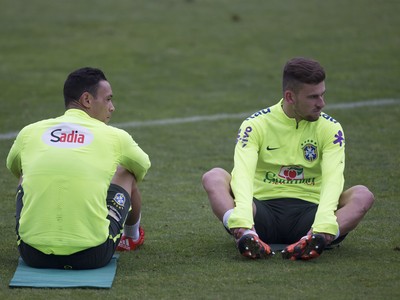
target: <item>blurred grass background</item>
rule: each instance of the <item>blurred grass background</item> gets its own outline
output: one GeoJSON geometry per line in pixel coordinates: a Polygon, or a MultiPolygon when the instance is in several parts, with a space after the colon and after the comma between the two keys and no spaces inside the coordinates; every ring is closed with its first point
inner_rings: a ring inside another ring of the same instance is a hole
{"type": "Polygon", "coordinates": [[[121,254],[112,290],[51,290],[9,289],[8,284],[16,268],[18,255],[14,233],[14,194],[17,182],[5,168],[5,159],[14,139],[1,138],[0,188],[3,196],[0,223],[3,240],[0,246],[0,298],[24,299],[108,297],[118,299],[223,299],[260,297],[274,299],[298,298],[305,299],[399,299],[400,254],[399,209],[399,156],[400,107],[399,98],[400,2],[363,0],[345,1],[212,0],[104,1],[51,0],[20,1],[2,0],[0,12],[0,134],[16,132],[29,123],[63,114],[62,86],[67,75],[78,67],[91,66],[103,69],[113,88],[116,110],[111,123],[159,120],[226,113],[231,114],[256,111],[277,102],[281,96],[281,74],[283,64],[294,55],[318,59],[327,71],[327,111],[343,124],[347,139],[346,186],[365,184],[376,194],[376,203],[363,222],[337,250],[325,252],[318,260],[305,263],[281,261],[279,255],[267,261],[248,261],[240,257],[233,242],[213,215],[201,186],[201,175],[215,165],[231,170],[234,141],[241,118],[168,125],[132,127],[126,129],[150,156],[153,165],[141,187],[144,200],[142,222],[146,232],[146,243],[139,252],[121,254]],[[377,99],[395,99],[394,104],[346,109],[329,109],[329,104],[350,103],[377,99]]]}

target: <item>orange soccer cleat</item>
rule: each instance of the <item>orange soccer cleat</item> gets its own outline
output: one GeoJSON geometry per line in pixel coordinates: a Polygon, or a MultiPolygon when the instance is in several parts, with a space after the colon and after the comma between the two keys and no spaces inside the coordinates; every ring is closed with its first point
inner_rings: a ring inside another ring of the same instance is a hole
{"type": "Polygon", "coordinates": [[[250,234],[244,234],[237,242],[237,246],[239,250],[239,251],[243,256],[254,259],[261,258],[266,258],[270,257],[275,254],[274,253],[271,249],[269,245],[265,243],[255,234],[254,234],[248,233],[250,234]]]}
{"type": "Polygon", "coordinates": [[[121,239],[118,245],[116,250],[119,251],[131,251],[135,250],[141,245],[144,243],[144,239],[145,235],[144,231],[142,227],[139,227],[139,231],[140,235],[138,240],[135,241],[131,238],[124,235],[122,235],[121,239]]]}
{"type": "Polygon", "coordinates": [[[282,258],[284,259],[297,260],[301,259],[302,260],[308,260],[319,257],[323,250],[325,249],[326,243],[324,236],[320,234],[310,234],[298,240],[299,241],[288,246],[282,251],[282,258]]]}

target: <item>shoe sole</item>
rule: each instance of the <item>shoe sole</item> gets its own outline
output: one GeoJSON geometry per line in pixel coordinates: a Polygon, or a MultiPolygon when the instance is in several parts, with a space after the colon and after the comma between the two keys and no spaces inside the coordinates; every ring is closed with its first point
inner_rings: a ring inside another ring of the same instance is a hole
{"type": "Polygon", "coordinates": [[[295,260],[298,259],[307,260],[319,257],[319,256],[323,251],[325,248],[326,244],[325,239],[322,235],[317,234],[313,234],[315,235],[312,235],[311,240],[307,242],[306,246],[302,249],[301,248],[297,250],[295,246],[293,252],[282,252],[282,258],[285,259],[295,260]]]}
{"type": "Polygon", "coordinates": [[[312,254],[317,255],[316,257],[317,257],[322,253],[325,248],[326,244],[325,239],[322,235],[317,234],[313,235],[311,240],[310,242],[305,249],[304,255],[307,257],[303,258],[303,254],[301,259],[307,259],[309,255],[310,257],[308,258],[315,258],[311,256],[314,255],[312,254]],[[315,254],[313,253],[314,250],[317,253],[315,254]]]}
{"type": "Polygon", "coordinates": [[[255,259],[256,258],[267,258],[271,256],[272,252],[271,253],[267,253],[260,243],[255,239],[253,235],[244,235],[239,239],[238,246],[239,251],[242,255],[246,257],[255,259]]]}

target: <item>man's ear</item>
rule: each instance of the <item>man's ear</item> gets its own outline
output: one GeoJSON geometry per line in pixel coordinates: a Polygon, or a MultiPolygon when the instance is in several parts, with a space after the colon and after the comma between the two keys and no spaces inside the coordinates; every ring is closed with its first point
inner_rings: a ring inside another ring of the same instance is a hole
{"type": "Polygon", "coordinates": [[[284,93],[284,100],[288,103],[293,104],[295,101],[294,97],[295,95],[293,91],[289,90],[285,90],[284,93]]]}
{"type": "Polygon", "coordinates": [[[93,98],[91,94],[89,92],[85,92],[80,96],[79,101],[83,107],[87,108],[87,109],[91,107],[92,102],[93,98]]]}

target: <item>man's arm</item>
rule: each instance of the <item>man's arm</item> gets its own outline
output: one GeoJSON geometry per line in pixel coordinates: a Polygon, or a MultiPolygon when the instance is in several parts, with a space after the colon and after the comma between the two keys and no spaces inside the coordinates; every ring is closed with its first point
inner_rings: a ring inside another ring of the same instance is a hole
{"type": "Polygon", "coordinates": [[[244,121],[239,132],[234,157],[234,168],[232,172],[231,188],[234,196],[235,203],[235,207],[228,221],[229,228],[245,228],[249,229],[253,227],[254,223],[253,216],[253,190],[254,178],[258,157],[258,153],[259,147],[257,141],[257,132],[255,127],[251,123],[244,121]]]}
{"type": "Polygon", "coordinates": [[[137,182],[142,181],[151,165],[150,160],[148,156],[139,146],[132,138],[129,134],[124,131],[121,137],[121,160],[120,164],[135,176],[137,182]]]}
{"type": "Polygon", "coordinates": [[[19,178],[22,176],[22,172],[21,157],[20,155],[22,150],[22,137],[25,131],[24,128],[18,135],[13,144],[8,154],[6,162],[6,166],[15,177],[19,178]]]}
{"type": "Polygon", "coordinates": [[[343,190],[344,180],[345,153],[344,148],[344,135],[341,127],[338,123],[334,130],[330,130],[327,136],[327,143],[323,150],[321,166],[322,173],[322,183],[320,197],[320,201],[314,222],[312,226],[313,232],[330,234],[334,236],[338,233],[338,224],[336,220],[335,211],[337,210],[339,198],[343,190]]]}

